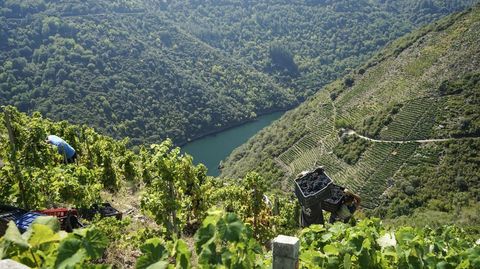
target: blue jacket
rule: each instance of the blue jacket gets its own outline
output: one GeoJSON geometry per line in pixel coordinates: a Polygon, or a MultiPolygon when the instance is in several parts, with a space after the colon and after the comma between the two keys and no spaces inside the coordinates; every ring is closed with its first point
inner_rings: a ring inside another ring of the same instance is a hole
{"type": "Polygon", "coordinates": [[[47,138],[50,143],[56,146],[57,146],[58,152],[59,154],[64,155],[64,153],[67,158],[67,159],[72,158],[75,153],[75,149],[72,147],[66,142],[61,138],[57,136],[53,135],[49,135],[47,138]]]}

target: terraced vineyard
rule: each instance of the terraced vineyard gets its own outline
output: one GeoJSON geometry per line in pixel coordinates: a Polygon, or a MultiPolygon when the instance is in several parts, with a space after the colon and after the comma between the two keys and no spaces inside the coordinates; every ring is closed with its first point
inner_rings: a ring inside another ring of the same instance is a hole
{"type": "Polygon", "coordinates": [[[339,120],[343,121],[345,124],[353,126],[359,123],[363,122],[364,119],[369,115],[373,115],[378,112],[381,108],[382,107],[376,104],[372,104],[374,105],[368,106],[364,106],[348,107],[339,109],[336,118],[339,120]]]}
{"type": "Polygon", "coordinates": [[[296,174],[302,171],[311,169],[317,165],[316,159],[322,154],[331,150],[335,144],[336,138],[334,124],[334,108],[332,103],[327,103],[323,104],[320,104],[316,113],[307,118],[307,127],[310,131],[310,133],[299,140],[292,146],[278,157],[277,161],[287,168],[286,172],[290,175],[296,174]]]}
{"type": "Polygon", "coordinates": [[[349,188],[366,198],[363,204],[367,207],[372,207],[376,205],[376,198],[380,196],[387,187],[388,179],[394,175],[415,151],[417,144],[413,143],[400,144],[386,143],[371,143],[359,161],[354,165],[350,165],[335,156],[332,152],[333,147],[337,141],[334,135],[324,137],[320,140],[321,146],[313,148],[300,150],[299,148],[290,149],[283,154],[290,157],[289,161],[283,157],[281,160],[290,169],[289,173],[295,175],[304,170],[309,170],[318,165],[323,165],[328,173],[336,183],[349,188]]]}
{"type": "Polygon", "coordinates": [[[359,161],[354,165],[350,165],[335,156],[332,151],[339,139],[334,123],[337,117],[347,123],[362,122],[368,115],[372,115],[381,106],[372,106],[361,109],[340,111],[341,115],[335,115],[333,104],[322,104],[320,109],[313,114],[307,119],[309,128],[311,132],[298,141],[290,148],[279,156],[277,161],[283,164],[287,169],[288,176],[292,176],[306,170],[310,170],[319,165],[323,165],[331,177],[339,184],[346,186],[367,197],[365,204],[371,207],[376,205],[376,197],[379,197],[388,186],[387,182],[401,167],[415,151],[419,143],[409,143],[401,144],[388,142],[391,141],[403,141],[429,139],[434,125],[436,115],[448,97],[431,96],[406,101],[399,112],[395,116],[390,124],[384,127],[380,133],[379,141],[370,144],[359,161]],[[386,140],[382,144],[381,140],[386,140]]]}
{"type": "Polygon", "coordinates": [[[442,98],[429,97],[431,98],[421,98],[412,100],[406,103],[395,117],[393,122],[383,129],[380,135],[381,139],[386,140],[407,140],[426,139],[431,138],[431,129],[435,121],[435,116],[439,107],[442,103],[442,98]]]}
{"type": "Polygon", "coordinates": [[[328,173],[336,183],[347,187],[365,197],[364,206],[373,207],[377,205],[377,199],[385,190],[395,174],[415,151],[419,143],[409,143],[401,144],[388,142],[388,140],[403,141],[422,139],[428,139],[435,121],[435,115],[447,97],[442,98],[437,96],[423,97],[410,100],[405,100],[401,109],[394,117],[391,123],[381,130],[379,140],[387,140],[383,142],[370,142],[368,147],[358,162],[351,166],[332,153],[333,149],[339,141],[338,132],[335,128],[335,122],[339,120],[348,125],[354,125],[364,121],[370,115],[374,115],[383,108],[379,103],[372,103],[367,106],[344,106],[338,113],[334,102],[328,100],[326,90],[317,101],[316,110],[306,120],[306,126],[311,131],[278,157],[277,161],[285,170],[286,174],[290,178],[305,170],[310,170],[319,165],[323,165],[328,173]]]}
{"type": "MultiPolygon", "coordinates": [[[[308,118],[310,132],[278,157],[277,161],[287,168],[287,174],[291,177],[305,170],[310,170],[319,165],[323,165],[328,173],[336,183],[351,189],[365,197],[364,203],[365,207],[376,207],[377,199],[393,181],[393,177],[409,159],[415,151],[419,144],[418,142],[407,142],[411,140],[431,139],[430,135],[435,122],[435,116],[449,97],[430,96],[406,101],[391,123],[383,128],[378,139],[374,142],[369,142],[369,145],[358,162],[351,166],[331,152],[340,139],[334,125],[336,118],[335,109],[332,104],[321,104],[322,108],[308,118]],[[406,141],[405,143],[394,143],[390,141],[406,141]]],[[[373,112],[368,113],[364,110],[344,111],[338,118],[347,122],[361,122],[367,115],[371,115],[373,112]]],[[[371,106],[369,110],[375,110],[371,106]]]]}
{"type": "MultiPolygon", "coordinates": [[[[466,139],[476,138],[478,133],[473,120],[463,120],[459,117],[476,113],[472,106],[464,111],[460,107],[467,96],[454,96],[459,89],[449,89],[462,74],[477,74],[480,60],[480,6],[473,11],[457,15],[423,29],[392,44],[359,69],[323,88],[319,93],[263,132],[261,136],[253,137],[236,155],[235,162],[226,162],[224,170],[233,170],[236,166],[263,163],[268,163],[269,158],[276,156],[275,163],[280,165],[262,166],[266,175],[279,175],[284,177],[272,177],[272,181],[281,181],[283,186],[290,186],[291,179],[300,172],[322,165],[335,182],[355,191],[361,195],[366,206],[373,207],[388,187],[395,182],[407,166],[422,143],[433,143],[440,146],[447,140],[460,139],[465,129],[469,132],[466,139]],[[341,128],[356,131],[343,134],[365,134],[360,143],[343,144],[342,154],[349,154],[345,160],[334,151],[343,140],[339,136],[341,128]],[[302,138],[287,145],[280,134],[302,138]],[[268,157],[267,153],[279,148],[283,150],[268,157]],[[456,129],[455,137],[451,137],[448,132],[456,129]],[[262,152],[253,156],[249,151],[262,152]],[[303,136],[294,136],[300,132],[303,136]],[[300,128],[306,126],[308,131],[300,128]]],[[[252,171],[258,167],[251,166],[252,171]]]]}

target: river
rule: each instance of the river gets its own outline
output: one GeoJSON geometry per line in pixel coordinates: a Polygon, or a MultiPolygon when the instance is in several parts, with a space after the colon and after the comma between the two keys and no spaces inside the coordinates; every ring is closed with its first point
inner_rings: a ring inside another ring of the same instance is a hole
{"type": "Polygon", "coordinates": [[[202,163],[208,168],[208,175],[213,176],[217,176],[221,173],[218,169],[219,162],[225,159],[236,148],[244,143],[259,131],[274,121],[282,116],[286,112],[282,111],[260,116],[254,121],[243,124],[215,134],[209,135],[193,141],[182,146],[182,151],[187,153],[193,156],[195,164],[202,163]]]}

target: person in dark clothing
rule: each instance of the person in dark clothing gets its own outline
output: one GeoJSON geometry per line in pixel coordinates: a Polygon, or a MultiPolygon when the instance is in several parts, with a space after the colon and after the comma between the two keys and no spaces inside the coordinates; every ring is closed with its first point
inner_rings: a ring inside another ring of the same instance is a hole
{"type": "Polygon", "coordinates": [[[357,195],[347,189],[344,190],[344,195],[345,195],[343,199],[342,204],[337,211],[332,213],[329,220],[329,223],[333,223],[336,221],[343,221],[344,223],[348,223],[348,221],[352,218],[353,214],[358,208],[361,202],[361,198],[357,195]]]}
{"type": "Polygon", "coordinates": [[[59,154],[61,154],[64,158],[64,162],[67,163],[74,163],[77,157],[76,150],[65,141],[61,138],[57,136],[53,135],[49,135],[46,140],[47,144],[51,144],[56,146],[59,154]]]}
{"type": "Polygon", "coordinates": [[[302,206],[301,219],[301,226],[303,227],[307,227],[313,224],[324,224],[324,218],[321,203],[316,204],[309,207],[302,206]]]}

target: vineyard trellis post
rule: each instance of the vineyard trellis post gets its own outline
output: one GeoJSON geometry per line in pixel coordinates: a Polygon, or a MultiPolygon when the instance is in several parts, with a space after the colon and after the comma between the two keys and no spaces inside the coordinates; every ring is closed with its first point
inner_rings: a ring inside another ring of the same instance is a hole
{"type": "Polygon", "coordinates": [[[176,197],[174,185],[173,181],[170,181],[168,184],[170,196],[170,198],[172,198],[175,204],[175,206],[172,211],[171,213],[173,233],[177,236],[180,236],[178,227],[177,226],[177,220],[176,209],[177,211],[176,204],[176,197]]]}
{"type": "Polygon", "coordinates": [[[25,190],[24,188],[22,176],[19,171],[17,158],[16,157],[16,152],[15,139],[13,131],[11,124],[11,117],[10,113],[8,109],[4,108],[4,112],[5,124],[8,131],[8,134],[11,147],[11,160],[13,164],[14,168],[14,173],[19,185],[20,193],[20,197],[22,201],[23,205],[24,208],[28,208],[25,198],[25,190]]]}
{"type": "Polygon", "coordinates": [[[280,235],[273,239],[272,246],[272,252],[273,256],[272,269],[297,269],[299,266],[299,251],[300,245],[299,238],[295,237],[288,236],[280,235]]]}

